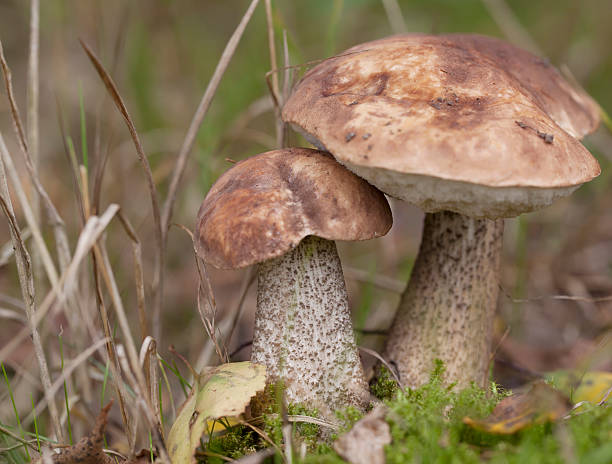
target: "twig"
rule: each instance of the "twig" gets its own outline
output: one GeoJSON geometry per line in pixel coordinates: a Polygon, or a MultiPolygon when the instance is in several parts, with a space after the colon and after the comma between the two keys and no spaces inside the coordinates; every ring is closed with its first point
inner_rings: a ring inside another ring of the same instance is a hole
{"type": "Polygon", "coordinates": [[[96,70],[106,87],[112,99],[123,118],[127,126],[135,146],[138,157],[142,165],[146,178],[152,205],[152,209],[155,223],[155,235],[158,249],[157,258],[153,311],[153,331],[154,337],[159,343],[161,332],[161,309],[163,297],[165,246],[165,233],[163,232],[160,208],[157,193],[148,159],[145,153],[138,134],[121,96],[114,82],[92,50],[88,47],[84,41],[80,40],[81,45],[85,51],[96,70]]]}
{"type": "Polygon", "coordinates": [[[252,0],[248,8],[225,48],[203,96],[193,117],[182,146],[179,152],[168,191],[168,195],[164,204],[162,218],[162,230],[164,241],[167,237],[167,232],[172,216],[173,208],[180,182],[182,178],[186,165],[187,159],[192,149],[195,142],[197,133],[202,123],[211,103],[223,75],[226,70],[246,27],[250,20],[257,5],[260,0],[252,0]]]}

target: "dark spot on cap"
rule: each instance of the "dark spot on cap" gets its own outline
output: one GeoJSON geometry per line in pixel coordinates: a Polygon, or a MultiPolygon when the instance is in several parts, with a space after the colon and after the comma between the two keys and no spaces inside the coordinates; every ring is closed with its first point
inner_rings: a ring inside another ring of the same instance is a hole
{"type": "Polygon", "coordinates": [[[365,133],[362,137],[363,140],[366,140],[371,137],[371,134],[369,133],[365,133]]]}
{"type": "Polygon", "coordinates": [[[349,142],[356,136],[355,132],[350,132],[346,134],[345,139],[346,142],[349,142]]]}
{"type": "Polygon", "coordinates": [[[544,142],[548,144],[552,144],[554,139],[554,135],[547,133],[539,131],[537,131],[537,135],[544,140],[544,142]]]}

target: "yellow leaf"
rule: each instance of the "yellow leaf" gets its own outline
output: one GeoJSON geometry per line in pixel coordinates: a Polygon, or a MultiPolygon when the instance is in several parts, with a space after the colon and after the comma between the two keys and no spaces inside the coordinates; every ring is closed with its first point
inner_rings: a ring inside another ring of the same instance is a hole
{"type": "Polygon", "coordinates": [[[569,396],[574,403],[578,403],[582,401],[588,401],[592,403],[598,403],[612,386],[612,373],[603,371],[591,371],[583,374],[579,371],[568,371],[562,370],[547,374],[547,378],[549,378],[557,388],[569,396]]]}
{"type": "Polygon", "coordinates": [[[206,431],[209,424],[213,426],[212,421],[224,417],[234,417],[242,414],[253,396],[259,391],[264,390],[266,379],[265,366],[246,362],[224,364],[214,368],[207,369],[200,374],[188,398],[181,408],[168,436],[168,447],[172,464],[188,464],[195,463],[194,452],[199,445],[202,434],[206,431]]]}
{"type": "Polygon", "coordinates": [[[529,426],[557,420],[564,416],[570,408],[570,404],[567,398],[560,392],[542,381],[538,381],[533,384],[527,392],[514,394],[500,401],[489,416],[481,420],[464,417],[463,422],[478,430],[496,434],[512,434],[529,426]]]}

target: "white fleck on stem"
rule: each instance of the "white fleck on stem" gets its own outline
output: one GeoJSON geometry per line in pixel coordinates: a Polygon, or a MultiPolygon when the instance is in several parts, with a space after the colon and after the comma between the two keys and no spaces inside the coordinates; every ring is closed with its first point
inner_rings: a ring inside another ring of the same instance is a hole
{"type": "Polygon", "coordinates": [[[334,242],[309,235],[295,249],[278,258],[268,260],[259,265],[257,307],[252,355],[252,361],[266,365],[270,381],[282,380],[288,402],[301,403],[309,407],[317,408],[323,417],[333,417],[333,411],[351,405],[362,409],[367,403],[369,394],[353,333],[346,289],[341,266],[334,242]]]}
{"type": "Polygon", "coordinates": [[[397,366],[402,383],[407,386],[416,387],[427,382],[436,357],[444,362],[446,370],[445,377],[448,382],[456,382],[460,388],[469,385],[472,381],[483,388],[486,384],[491,347],[491,340],[499,286],[499,274],[503,227],[503,220],[476,219],[450,212],[426,214],[419,254],[408,285],[402,296],[388,339],[384,357],[397,366]]]}

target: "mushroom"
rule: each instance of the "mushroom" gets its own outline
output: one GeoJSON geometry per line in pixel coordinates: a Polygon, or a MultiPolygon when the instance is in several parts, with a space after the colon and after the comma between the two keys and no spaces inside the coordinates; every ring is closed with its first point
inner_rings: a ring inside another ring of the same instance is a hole
{"type": "Polygon", "coordinates": [[[311,149],[293,148],[263,153],[236,164],[219,178],[208,193],[199,210],[195,235],[197,253],[206,262],[223,269],[234,269],[257,264],[258,288],[252,356],[252,361],[266,365],[269,379],[283,382],[288,401],[317,408],[324,417],[333,418],[333,410],[351,405],[362,409],[369,401],[369,394],[353,333],[345,283],[334,240],[366,240],[386,234],[392,223],[390,208],[384,195],[365,181],[344,168],[328,154],[311,149]]]}
{"type": "Polygon", "coordinates": [[[485,386],[491,351],[492,328],[498,293],[503,218],[540,209],[565,196],[600,173],[598,163],[576,139],[595,129],[598,123],[598,106],[583,92],[570,86],[548,62],[497,39],[474,35],[401,35],[359,45],[316,66],[297,84],[281,115],[318,148],[331,152],[338,161],[386,193],[419,206],[426,212],[422,241],[411,279],[403,294],[387,340],[384,356],[397,365],[402,383],[413,387],[426,382],[435,357],[445,361],[447,379],[463,387],[472,382],[485,386]]]}

